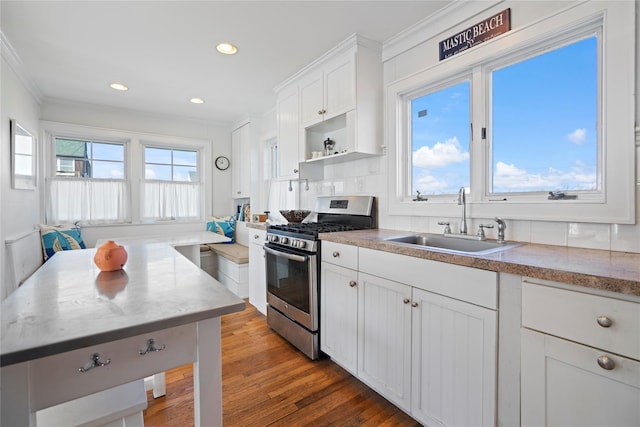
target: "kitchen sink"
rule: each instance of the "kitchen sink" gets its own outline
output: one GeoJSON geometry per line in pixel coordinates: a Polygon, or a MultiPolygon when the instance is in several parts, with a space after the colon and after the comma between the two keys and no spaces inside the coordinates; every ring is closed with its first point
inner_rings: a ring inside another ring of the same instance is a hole
{"type": "Polygon", "coordinates": [[[385,238],[384,241],[397,243],[426,249],[435,251],[459,254],[478,255],[483,255],[506,250],[519,246],[521,244],[513,243],[502,244],[495,241],[481,240],[475,240],[468,238],[469,236],[465,236],[465,238],[458,238],[454,236],[447,236],[435,234],[413,234],[401,236],[385,238]]]}

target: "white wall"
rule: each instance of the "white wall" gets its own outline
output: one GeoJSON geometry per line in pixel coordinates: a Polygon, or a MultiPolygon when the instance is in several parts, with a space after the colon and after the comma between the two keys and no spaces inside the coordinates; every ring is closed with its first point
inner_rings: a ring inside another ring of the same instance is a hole
{"type": "MultiPolygon", "coordinates": [[[[10,277],[11,272],[4,244],[5,240],[18,238],[33,230],[36,224],[41,222],[41,203],[40,192],[42,187],[40,181],[36,190],[15,190],[11,188],[11,169],[9,120],[14,119],[33,135],[38,136],[40,107],[38,102],[14,70],[15,64],[6,58],[6,52],[3,46],[1,73],[0,141],[2,149],[0,155],[0,192],[1,198],[0,223],[0,277],[2,284],[0,291],[0,299],[4,299],[12,289],[8,289],[13,281],[10,277]]],[[[41,151],[39,137],[37,150],[41,151]]]]}
{"type": "MultiPolygon", "coordinates": [[[[374,195],[378,198],[379,216],[379,227],[413,231],[442,233],[442,227],[436,222],[446,220],[452,222],[452,228],[461,221],[459,217],[445,218],[440,217],[389,215],[387,209],[388,180],[394,178],[388,175],[387,156],[325,166],[324,180],[311,183],[310,192],[300,188],[300,208],[314,209],[315,195],[348,194],[374,195]]],[[[640,166],[640,97],[636,96],[636,178],[636,225],[511,220],[507,219],[506,240],[556,245],[640,253],[640,166]]],[[[488,2],[467,2],[457,5],[444,18],[429,22],[429,25],[417,26],[407,31],[385,44],[383,55],[386,59],[384,66],[384,82],[388,83],[424,69],[437,53],[433,46],[433,34],[442,31],[467,20],[472,23],[480,20],[477,14],[492,4],[488,2]]],[[[512,27],[517,28],[525,22],[533,22],[565,7],[569,2],[533,2],[504,2],[499,4],[500,10],[510,7],[512,11],[512,27]]],[[[640,44],[636,43],[636,63],[629,63],[629,67],[635,67],[636,88],[640,87],[639,59],[640,55],[640,44]]],[[[478,224],[492,222],[492,218],[472,218],[468,221],[470,230],[475,230],[478,224]]],[[[636,7],[636,40],[640,39],[640,7],[636,7]]],[[[495,238],[495,229],[486,231],[489,238],[495,238]]],[[[282,206],[290,202],[281,200],[282,206]]]]}

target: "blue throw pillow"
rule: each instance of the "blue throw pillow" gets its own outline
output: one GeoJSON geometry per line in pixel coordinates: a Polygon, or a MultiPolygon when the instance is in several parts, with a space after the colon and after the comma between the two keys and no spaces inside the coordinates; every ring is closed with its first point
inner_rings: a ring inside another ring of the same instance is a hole
{"type": "Polygon", "coordinates": [[[72,224],[68,225],[61,225],[57,226],[45,225],[39,225],[41,237],[44,259],[45,261],[59,251],[66,250],[81,249],[85,249],[86,247],[81,235],[80,229],[77,225],[72,224]]]}
{"type": "Polygon", "coordinates": [[[206,225],[206,230],[219,234],[223,235],[231,239],[230,241],[221,243],[234,243],[236,220],[231,216],[227,217],[215,217],[208,221],[206,225]]]}

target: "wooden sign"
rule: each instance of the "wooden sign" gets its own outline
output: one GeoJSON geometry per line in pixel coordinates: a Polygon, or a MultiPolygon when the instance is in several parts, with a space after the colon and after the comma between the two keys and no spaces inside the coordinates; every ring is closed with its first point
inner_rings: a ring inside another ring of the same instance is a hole
{"type": "Polygon", "coordinates": [[[442,60],[459,53],[493,38],[510,30],[511,29],[510,20],[510,9],[508,8],[499,13],[440,42],[439,43],[439,59],[442,60]]]}

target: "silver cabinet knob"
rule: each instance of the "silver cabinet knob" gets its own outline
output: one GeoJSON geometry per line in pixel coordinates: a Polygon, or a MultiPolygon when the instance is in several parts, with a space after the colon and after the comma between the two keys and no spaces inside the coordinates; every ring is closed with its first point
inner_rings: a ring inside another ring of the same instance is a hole
{"type": "Polygon", "coordinates": [[[417,307],[418,305],[418,303],[416,302],[412,302],[411,305],[413,308],[417,307]]]}
{"type": "Polygon", "coordinates": [[[332,254],[333,257],[336,258],[340,256],[340,253],[338,251],[334,251],[332,254]]]}
{"type": "Polygon", "coordinates": [[[615,368],[615,364],[613,360],[606,355],[604,355],[597,358],[597,362],[600,367],[606,370],[612,370],[615,368]]]}
{"type": "Polygon", "coordinates": [[[613,323],[613,322],[609,317],[602,315],[604,316],[601,316],[597,317],[597,323],[602,327],[606,328],[610,327],[613,323]]]}
{"type": "Polygon", "coordinates": [[[293,173],[297,173],[300,171],[297,169],[293,169],[293,173]]]}
{"type": "Polygon", "coordinates": [[[407,304],[411,301],[407,298],[404,298],[403,301],[404,304],[407,304]]]}
{"type": "Polygon", "coordinates": [[[254,239],[259,239],[259,235],[257,234],[255,234],[254,237],[254,239]]]}
{"type": "Polygon", "coordinates": [[[79,368],[78,371],[82,373],[86,372],[95,368],[105,366],[110,364],[112,360],[108,359],[107,358],[104,362],[100,360],[100,356],[99,353],[93,353],[91,357],[91,361],[85,365],[79,368]]]}
{"type": "Polygon", "coordinates": [[[355,288],[357,284],[356,281],[352,280],[349,282],[349,286],[353,288],[354,286],[355,288]]]}

